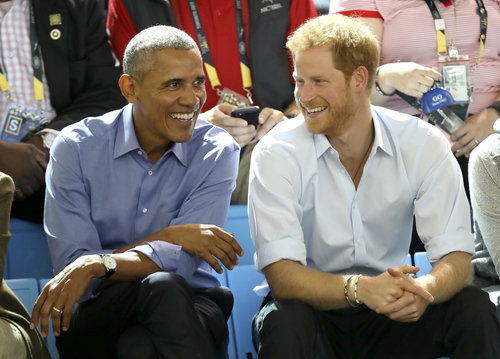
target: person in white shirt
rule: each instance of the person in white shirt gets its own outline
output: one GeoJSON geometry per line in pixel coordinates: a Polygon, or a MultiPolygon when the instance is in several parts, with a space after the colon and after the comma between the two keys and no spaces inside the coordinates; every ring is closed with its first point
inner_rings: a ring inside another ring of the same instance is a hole
{"type": "Polygon", "coordinates": [[[489,136],[471,153],[469,170],[471,202],[473,211],[475,243],[475,253],[472,258],[472,262],[475,274],[473,283],[481,288],[500,284],[500,160],[500,117],[494,124],[495,133],[489,136]]]}
{"type": "Polygon", "coordinates": [[[258,270],[264,272],[271,291],[253,322],[260,358],[435,358],[446,354],[456,358],[496,358],[500,356],[498,324],[493,305],[486,294],[468,285],[472,274],[471,255],[474,251],[469,208],[458,164],[445,137],[434,127],[416,118],[390,110],[370,105],[370,94],[379,58],[379,45],[370,30],[357,21],[340,15],[328,15],[309,21],[295,32],[287,43],[294,59],[295,97],[303,115],[277,126],[257,145],[252,157],[249,193],[249,217],[252,237],[256,248],[255,263],[258,270]],[[410,245],[413,216],[433,268],[428,275],[412,278],[419,268],[403,264],[410,245]]]}

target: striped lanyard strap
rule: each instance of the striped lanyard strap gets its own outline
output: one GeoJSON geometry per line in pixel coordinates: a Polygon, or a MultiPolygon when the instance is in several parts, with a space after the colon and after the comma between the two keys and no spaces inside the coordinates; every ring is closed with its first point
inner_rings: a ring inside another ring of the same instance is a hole
{"type": "MultiPolygon", "coordinates": [[[[430,10],[434,20],[436,32],[438,54],[448,54],[452,58],[458,57],[458,51],[452,43],[449,49],[447,47],[445,32],[445,23],[440,14],[433,0],[425,0],[430,10]]],[[[479,45],[480,43],[479,53],[476,59],[476,66],[479,64],[485,45],[487,29],[487,12],[482,0],[476,0],[477,8],[477,13],[480,18],[480,28],[479,45]]],[[[453,6],[457,6],[454,3],[453,6]]]]}
{"type": "MultiPolygon", "coordinates": [[[[208,77],[212,88],[217,91],[218,96],[224,95],[222,88],[212,57],[197,5],[196,0],[188,0],[188,2],[192,17],[205,68],[208,77]]],[[[244,36],[244,28],[243,24],[241,0],[235,0],[236,28],[241,75],[243,88],[251,105],[253,103],[251,94],[252,84],[250,68],[247,57],[247,53],[244,36]]]]}

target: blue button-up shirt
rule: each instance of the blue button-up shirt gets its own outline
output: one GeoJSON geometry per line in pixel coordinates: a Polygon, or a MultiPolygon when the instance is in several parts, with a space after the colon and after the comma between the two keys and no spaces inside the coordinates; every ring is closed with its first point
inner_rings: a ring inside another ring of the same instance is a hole
{"type": "MultiPolygon", "coordinates": [[[[132,104],[119,111],[112,112],[98,118],[88,118],[64,129],[54,142],[46,175],[45,226],[55,274],[81,255],[111,252],[135,242],[168,226],[191,223],[225,225],[231,194],[235,186],[239,157],[239,147],[225,131],[199,119],[191,140],[184,143],[176,143],[155,163],[148,159],[147,154],[140,147],[135,134],[132,116],[132,104]]],[[[183,251],[180,246],[161,241],[145,242],[133,249],[144,254],[154,261],[162,270],[174,272],[183,276],[192,287],[201,288],[221,285],[211,273],[211,267],[205,262],[183,251]]]]}

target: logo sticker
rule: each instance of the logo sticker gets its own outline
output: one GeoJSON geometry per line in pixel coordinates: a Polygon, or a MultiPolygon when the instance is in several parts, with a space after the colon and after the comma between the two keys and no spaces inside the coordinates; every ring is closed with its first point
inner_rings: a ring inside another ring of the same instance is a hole
{"type": "Polygon", "coordinates": [[[57,13],[55,14],[50,14],[49,17],[49,22],[50,26],[52,26],[61,25],[62,23],[61,14],[57,13]]]}

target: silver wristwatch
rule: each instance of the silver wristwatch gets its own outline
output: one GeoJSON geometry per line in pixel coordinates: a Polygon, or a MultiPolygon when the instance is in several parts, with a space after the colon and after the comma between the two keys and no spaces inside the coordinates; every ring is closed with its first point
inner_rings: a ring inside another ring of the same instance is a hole
{"type": "Polygon", "coordinates": [[[111,255],[107,254],[100,254],[103,263],[106,269],[106,273],[104,277],[105,279],[111,277],[116,271],[117,263],[116,261],[111,255]]]}
{"type": "Polygon", "coordinates": [[[51,132],[43,131],[38,134],[42,139],[43,141],[43,145],[45,148],[50,150],[51,147],[57,135],[58,134],[51,132]]]}

